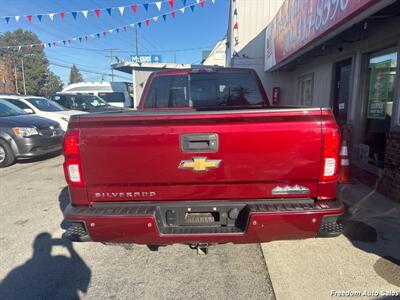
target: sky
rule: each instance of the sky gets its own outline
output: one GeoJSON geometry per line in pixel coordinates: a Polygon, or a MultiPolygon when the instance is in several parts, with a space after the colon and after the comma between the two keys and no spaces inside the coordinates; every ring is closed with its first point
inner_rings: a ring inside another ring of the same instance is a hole
{"type": "MultiPolygon", "coordinates": [[[[80,0],[0,0],[0,34],[20,28],[36,33],[42,42],[50,43],[54,41],[65,40],[76,37],[94,34],[137,22],[143,22],[141,28],[137,29],[139,54],[162,55],[162,62],[193,63],[200,63],[203,50],[211,50],[214,44],[226,35],[228,22],[229,0],[215,0],[214,5],[210,0],[206,0],[204,7],[196,5],[193,13],[188,6],[183,15],[181,11],[176,12],[175,19],[168,15],[165,22],[161,16],[155,23],[152,18],[184,7],[183,0],[174,0],[174,8],[170,7],[168,0],[80,0]],[[55,15],[52,22],[48,16],[44,16],[40,22],[35,15],[30,23],[25,16],[30,15],[56,13],[65,11],[65,17],[62,22],[59,15],[55,15]],[[155,4],[150,4],[147,11],[139,4],[152,3],[156,1],[163,1],[160,12],[155,4]],[[113,7],[110,17],[104,9],[98,18],[93,10],[113,7]],[[70,12],[82,10],[89,10],[87,19],[79,11],[75,20],[70,12]],[[122,16],[116,7],[127,6],[122,16]],[[134,4],[138,5],[136,14],[129,7],[134,4]],[[143,20],[148,18],[152,21],[148,27],[143,20]],[[17,23],[13,17],[17,15],[21,17],[17,23]],[[8,24],[3,17],[11,16],[8,24]]],[[[128,27],[127,31],[122,30],[118,33],[114,32],[100,37],[95,36],[86,42],[85,39],[68,44],[44,49],[50,62],[50,68],[63,80],[64,84],[68,83],[70,67],[75,63],[86,81],[101,81],[102,74],[106,74],[103,80],[110,81],[110,52],[104,49],[115,48],[113,55],[122,60],[130,60],[131,55],[135,53],[135,30],[128,27]]],[[[125,73],[115,71],[115,81],[131,81],[131,77],[125,73]]],[[[186,0],[186,6],[196,4],[196,0],[186,0]]]]}

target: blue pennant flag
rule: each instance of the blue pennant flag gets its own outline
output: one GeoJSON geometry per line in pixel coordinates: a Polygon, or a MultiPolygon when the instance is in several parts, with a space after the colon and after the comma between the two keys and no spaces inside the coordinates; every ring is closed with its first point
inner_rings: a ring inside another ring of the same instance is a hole
{"type": "Polygon", "coordinates": [[[236,9],[235,7],[234,14],[234,15],[238,15],[237,7],[236,9]]]}
{"type": "Polygon", "coordinates": [[[143,6],[144,7],[147,12],[148,10],[149,4],[148,3],[144,3],[143,6]]]}
{"type": "Polygon", "coordinates": [[[193,12],[194,12],[195,6],[193,3],[191,6],[190,4],[190,7],[192,11],[193,12]]]}
{"type": "Polygon", "coordinates": [[[64,40],[62,41],[64,45],[66,45],[66,41],[64,40]]]}
{"type": "Polygon", "coordinates": [[[141,22],[138,22],[138,25],[140,29],[142,24],[141,22]]]}
{"type": "Polygon", "coordinates": [[[8,24],[10,20],[10,17],[5,17],[6,23],[8,24]]]}
{"type": "Polygon", "coordinates": [[[77,16],[77,12],[73,12],[71,13],[74,19],[76,20],[77,16]]]}
{"type": "Polygon", "coordinates": [[[52,44],[51,46],[51,43],[48,43],[48,47],[51,48],[52,44]]]}
{"type": "Polygon", "coordinates": [[[120,29],[118,28],[116,28],[116,32],[119,33],[120,29]]]}
{"type": "Polygon", "coordinates": [[[166,14],[162,15],[162,16],[164,20],[165,21],[166,21],[167,15],[166,14]]]}
{"type": "Polygon", "coordinates": [[[111,17],[112,9],[113,8],[106,8],[106,10],[111,17]]]}
{"type": "Polygon", "coordinates": [[[187,0],[182,0],[184,6],[186,6],[187,0]]]}
{"type": "Polygon", "coordinates": [[[82,37],[79,37],[79,41],[82,42],[82,37]]]}
{"type": "Polygon", "coordinates": [[[38,20],[41,22],[42,21],[42,17],[44,16],[41,15],[37,15],[38,20]]]}
{"type": "Polygon", "coordinates": [[[100,33],[98,33],[96,34],[97,38],[100,38],[100,33]]]}

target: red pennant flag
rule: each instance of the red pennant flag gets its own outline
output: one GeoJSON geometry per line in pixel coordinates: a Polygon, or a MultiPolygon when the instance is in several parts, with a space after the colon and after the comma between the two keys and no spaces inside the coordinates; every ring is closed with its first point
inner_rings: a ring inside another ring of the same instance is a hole
{"type": "Polygon", "coordinates": [[[234,25],[233,29],[236,29],[237,31],[238,27],[238,23],[236,22],[234,25]]]}
{"type": "Polygon", "coordinates": [[[32,15],[28,15],[27,18],[30,23],[32,20],[32,15]]]}
{"type": "Polygon", "coordinates": [[[85,40],[88,41],[88,36],[85,36],[85,40]]]}
{"type": "Polygon", "coordinates": [[[65,14],[65,12],[60,12],[59,14],[62,20],[64,20],[65,14]]]}
{"type": "Polygon", "coordinates": [[[202,0],[199,2],[201,7],[204,7],[205,6],[205,2],[206,1],[202,0]]]}
{"type": "Polygon", "coordinates": [[[103,33],[103,36],[107,36],[105,35],[107,34],[105,30],[103,33]]]}
{"type": "Polygon", "coordinates": [[[137,9],[137,5],[132,5],[131,7],[132,11],[136,13],[137,9]]]}
{"type": "Polygon", "coordinates": [[[169,14],[174,18],[175,18],[175,11],[173,11],[169,14]]]}
{"type": "Polygon", "coordinates": [[[149,19],[146,19],[145,22],[147,26],[149,25],[150,21],[149,19]]]}
{"type": "Polygon", "coordinates": [[[71,44],[71,39],[68,39],[68,43],[71,44]]]}
{"type": "Polygon", "coordinates": [[[172,9],[174,5],[174,0],[170,0],[168,1],[171,7],[172,9]]]}
{"type": "Polygon", "coordinates": [[[99,17],[101,12],[101,10],[100,9],[96,9],[95,12],[96,16],[99,17]]]}
{"type": "Polygon", "coordinates": [[[127,26],[123,26],[124,31],[127,31],[127,26]]]}

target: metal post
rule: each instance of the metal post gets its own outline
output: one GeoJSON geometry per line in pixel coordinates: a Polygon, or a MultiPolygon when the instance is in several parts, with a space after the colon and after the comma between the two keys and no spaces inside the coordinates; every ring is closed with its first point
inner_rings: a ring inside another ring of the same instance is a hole
{"type": "Polygon", "coordinates": [[[23,83],[24,95],[26,95],[26,87],[25,78],[24,69],[24,65],[23,58],[21,58],[22,75],[23,83]]]}
{"type": "Polygon", "coordinates": [[[109,57],[110,59],[110,64],[111,74],[112,80],[110,81],[114,82],[114,71],[111,65],[112,65],[113,59],[114,59],[113,55],[113,51],[115,50],[119,50],[115,48],[109,48],[111,49],[106,49],[104,50],[110,51],[110,55],[105,57],[109,57]]]}

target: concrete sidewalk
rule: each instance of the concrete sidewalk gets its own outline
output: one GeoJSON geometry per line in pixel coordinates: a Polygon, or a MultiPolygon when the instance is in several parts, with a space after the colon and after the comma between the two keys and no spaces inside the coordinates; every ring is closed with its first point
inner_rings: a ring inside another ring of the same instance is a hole
{"type": "Polygon", "coordinates": [[[366,186],[361,184],[352,184],[339,186],[339,196],[349,207],[344,224],[344,234],[336,238],[324,239],[312,239],[296,241],[279,241],[262,244],[265,259],[275,293],[277,299],[331,299],[335,291],[353,291],[370,292],[364,299],[371,298],[400,299],[400,204],[392,201],[366,186]],[[397,293],[398,297],[384,297],[394,295],[389,292],[397,293]]]}

